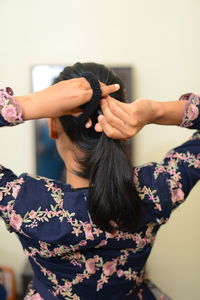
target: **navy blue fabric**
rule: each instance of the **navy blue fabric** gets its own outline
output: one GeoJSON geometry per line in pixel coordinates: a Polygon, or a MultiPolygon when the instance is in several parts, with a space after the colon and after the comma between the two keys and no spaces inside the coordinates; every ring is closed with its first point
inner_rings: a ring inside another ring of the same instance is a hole
{"type": "Polygon", "coordinates": [[[7,126],[9,126],[9,122],[6,121],[2,116],[1,114],[0,116],[0,127],[7,126]]]}
{"type": "MultiPolygon", "coordinates": [[[[10,170],[0,166],[0,215],[5,222],[9,231],[16,233],[31,264],[34,274],[34,289],[43,299],[71,299],[92,300],[109,299],[113,300],[132,299],[155,300],[155,297],[143,281],[143,273],[145,265],[151,251],[157,233],[160,227],[167,222],[173,210],[185,200],[193,187],[200,178],[200,133],[198,130],[191,139],[168,152],[161,163],[149,163],[143,166],[135,167],[133,176],[135,184],[141,199],[142,215],[139,228],[133,232],[118,232],[113,235],[102,231],[93,224],[88,209],[88,188],[73,189],[70,185],[43,177],[24,174],[18,177],[10,170]]],[[[192,121],[192,126],[199,130],[200,118],[199,114],[197,119],[192,121]]]]}
{"type": "Polygon", "coordinates": [[[0,283],[0,299],[2,300],[6,300],[7,296],[7,294],[5,289],[0,283]]]}

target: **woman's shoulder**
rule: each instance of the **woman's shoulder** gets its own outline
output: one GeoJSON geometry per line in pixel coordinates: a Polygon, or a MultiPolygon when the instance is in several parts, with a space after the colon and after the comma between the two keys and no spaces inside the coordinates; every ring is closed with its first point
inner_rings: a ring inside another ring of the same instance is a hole
{"type": "Polygon", "coordinates": [[[25,173],[19,177],[22,183],[19,200],[21,203],[23,198],[23,205],[26,209],[28,208],[32,209],[37,207],[41,207],[42,209],[46,209],[50,207],[53,209],[53,205],[54,206],[64,209],[70,209],[73,202],[73,209],[75,209],[78,203],[81,205],[79,202],[80,197],[83,198],[88,194],[88,188],[73,189],[70,185],[58,180],[56,180],[41,176],[25,173]]]}
{"type": "Polygon", "coordinates": [[[88,189],[79,189],[73,190],[70,185],[63,183],[63,182],[51,179],[45,177],[28,174],[23,174],[24,181],[19,195],[15,203],[15,216],[20,220],[19,233],[24,234],[34,239],[52,242],[57,241],[70,234],[72,230],[72,223],[76,221],[78,225],[81,222],[87,222],[89,218],[87,206],[87,197],[88,189]],[[46,233],[51,231],[51,235],[46,233]]]}
{"type": "Polygon", "coordinates": [[[30,173],[24,173],[19,177],[23,176],[21,177],[25,178],[26,183],[40,186],[53,187],[58,186],[64,188],[62,189],[66,189],[70,190],[70,185],[66,184],[61,181],[46,177],[38,175],[37,175],[30,173]]]}

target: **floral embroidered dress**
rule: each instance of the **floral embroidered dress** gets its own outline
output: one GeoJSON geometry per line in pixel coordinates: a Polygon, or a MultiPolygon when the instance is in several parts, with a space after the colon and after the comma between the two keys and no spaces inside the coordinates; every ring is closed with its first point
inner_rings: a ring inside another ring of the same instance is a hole
{"type": "MultiPolygon", "coordinates": [[[[25,173],[18,177],[12,171],[1,166],[0,171],[0,215],[5,222],[9,231],[16,233],[31,264],[34,274],[33,287],[25,299],[43,299],[47,300],[60,299],[86,300],[103,299],[119,300],[124,299],[135,299],[152,300],[156,298],[143,280],[143,270],[153,245],[157,233],[160,226],[166,223],[174,209],[184,201],[193,187],[200,177],[200,132],[196,131],[192,138],[180,146],[172,150],[167,154],[162,163],[149,163],[141,167],[134,168],[133,178],[141,199],[142,209],[142,216],[140,225],[137,231],[131,232],[117,232],[113,235],[107,232],[103,232],[92,223],[88,210],[88,188],[72,189],[71,186],[58,181],[25,173]]],[[[200,97],[191,94],[187,96],[188,100],[185,111],[185,115],[181,126],[196,129],[200,129],[200,97]]],[[[9,125],[0,116],[0,126],[9,125]]]]}

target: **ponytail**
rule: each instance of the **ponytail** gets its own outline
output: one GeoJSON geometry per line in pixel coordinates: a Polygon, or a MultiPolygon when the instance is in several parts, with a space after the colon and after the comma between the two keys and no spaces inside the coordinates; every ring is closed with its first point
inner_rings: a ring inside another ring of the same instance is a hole
{"type": "Polygon", "coordinates": [[[140,207],[140,201],[133,183],[133,169],[127,158],[127,157],[119,141],[110,139],[103,132],[95,147],[89,149],[87,145],[79,144],[80,149],[82,150],[86,147],[87,151],[83,160],[79,161],[83,168],[84,172],[78,175],[89,178],[90,182],[89,203],[89,212],[94,223],[100,228],[105,231],[112,232],[117,229],[122,230],[132,230],[136,227],[138,219],[140,207]]]}
{"type": "MultiPolygon", "coordinates": [[[[81,168],[80,170],[73,170],[75,174],[83,178],[89,179],[90,184],[89,195],[89,211],[93,222],[103,231],[114,232],[116,229],[126,231],[134,230],[138,222],[140,210],[140,200],[133,182],[133,168],[128,160],[127,156],[123,150],[122,142],[108,138],[104,133],[97,133],[94,128],[97,121],[99,106],[96,112],[92,114],[91,118],[93,126],[88,129],[77,126],[76,117],[70,116],[63,116],[59,118],[65,132],[71,140],[81,151],[84,155],[81,157],[75,157],[81,168]]],[[[98,80],[107,84],[119,83],[121,87],[119,91],[115,92],[112,96],[121,101],[125,100],[123,82],[109,69],[102,65],[91,63],[82,64],[78,63],[73,66],[65,68],[54,81],[54,83],[79,76],[84,72],[89,71],[94,73],[98,80]]]]}

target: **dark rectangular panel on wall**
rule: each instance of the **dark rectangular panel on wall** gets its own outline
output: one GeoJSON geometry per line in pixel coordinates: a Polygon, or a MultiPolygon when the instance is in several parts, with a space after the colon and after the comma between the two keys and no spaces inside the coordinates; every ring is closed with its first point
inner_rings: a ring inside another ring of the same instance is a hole
{"type": "MultiPolygon", "coordinates": [[[[64,178],[65,176],[64,165],[57,153],[54,141],[49,138],[48,131],[47,120],[45,119],[35,120],[36,136],[36,169],[38,175],[60,180],[65,180],[64,178]]],[[[62,70],[65,67],[61,65],[37,65],[32,70],[32,75],[33,91],[37,91],[45,88],[52,84],[54,79],[62,70]]],[[[132,76],[132,68],[123,66],[110,66],[111,69],[121,78],[125,85],[126,93],[126,98],[127,102],[131,102],[133,97],[132,76]]],[[[132,155],[132,144],[131,140],[124,143],[125,150],[130,159],[132,155]]]]}

